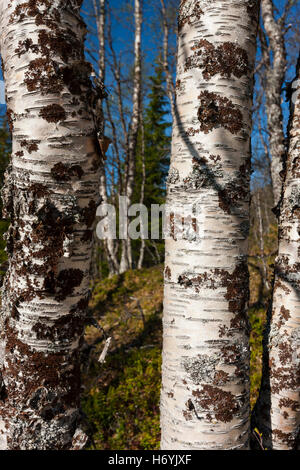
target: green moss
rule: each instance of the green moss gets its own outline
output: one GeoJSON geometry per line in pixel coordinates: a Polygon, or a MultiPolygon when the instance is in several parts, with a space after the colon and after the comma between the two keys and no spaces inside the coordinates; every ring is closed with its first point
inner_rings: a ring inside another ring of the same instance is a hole
{"type": "MultiPolygon", "coordinates": [[[[86,341],[92,344],[99,339],[94,351],[89,371],[84,378],[86,392],[83,399],[83,407],[93,428],[93,435],[97,449],[112,449],[116,450],[129,449],[158,449],[160,440],[159,417],[159,404],[161,377],[160,364],[161,359],[163,282],[163,265],[139,270],[131,270],[121,275],[106,279],[96,284],[91,306],[106,334],[113,337],[113,345],[107,357],[107,363],[101,366],[97,361],[104,344],[100,333],[93,326],[87,329],[86,341]],[[139,299],[144,315],[143,322],[135,299],[139,299]]],[[[262,298],[260,298],[262,280],[258,268],[261,262],[257,256],[259,252],[259,246],[252,229],[250,240],[250,266],[250,288],[251,294],[249,316],[252,329],[250,339],[251,354],[250,371],[251,393],[251,406],[253,407],[258,396],[262,370],[262,336],[270,294],[264,288],[262,298]]],[[[268,270],[268,279],[271,284],[272,266],[277,240],[277,229],[274,223],[265,235],[265,252],[271,255],[267,258],[268,270]]]]}
{"type": "Polygon", "coordinates": [[[161,352],[159,347],[148,349],[135,349],[127,353],[123,352],[110,357],[105,367],[106,371],[110,371],[112,380],[107,384],[100,383],[97,387],[92,388],[83,401],[83,408],[94,428],[94,439],[97,449],[101,450],[106,449],[124,450],[133,449],[147,450],[159,448],[160,433],[159,424],[159,402],[161,371],[161,352]],[[113,373],[117,370],[117,376],[113,373]]]}
{"type": "Polygon", "coordinates": [[[250,398],[251,406],[253,407],[258,397],[261,379],[262,369],[262,339],[263,331],[265,320],[266,313],[264,309],[257,309],[253,308],[249,310],[249,317],[251,325],[250,346],[251,351],[250,364],[250,398]]]}

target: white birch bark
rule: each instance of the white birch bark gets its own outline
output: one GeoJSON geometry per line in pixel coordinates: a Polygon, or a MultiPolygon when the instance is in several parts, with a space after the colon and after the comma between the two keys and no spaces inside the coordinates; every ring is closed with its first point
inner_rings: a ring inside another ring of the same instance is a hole
{"type": "Polygon", "coordinates": [[[273,294],[265,340],[263,377],[259,400],[256,406],[254,416],[254,423],[263,435],[264,445],[267,449],[282,450],[300,450],[300,265],[299,261],[300,223],[300,79],[300,60],[299,58],[295,83],[297,84],[293,96],[295,103],[294,110],[291,114],[289,133],[289,149],[286,165],[286,173],[282,197],[279,225],[279,249],[275,264],[275,274],[273,294]]]}
{"type": "MultiPolygon", "coordinates": [[[[136,152],[141,110],[141,38],[142,16],[142,7],[141,0],[135,0],[135,23],[134,68],[133,101],[133,106],[131,120],[128,135],[128,141],[125,182],[125,193],[128,198],[128,202],[130,207],[134,188],[134,183],[136,160],[136,152]]],[[[122,242],[122,250],[120,266],[120,273],[124,272],[132,267],[132,261],[131,240],[128,238],[122,242]]]]}
{"type": "Polygon", "coordinates": [[[257,195],[257,209],[258,223],[259,235],[259,239],[260,257],[263,269],[263,281],[264,287],[268,290],[270,287],[268,281],[267,265],[266,262],[264,246],[264,240],[263,225],[261,209],[261,205],[260,194],[258,190],[257,195]]]}
{"type": "Polygon", "coordinates": [[[167,94],[170,102],[172,118],[173,123],[175,120],[175,110],[174,89],[174,85],[170,71],[168,61],[168,56],[169,34],[169,28],[167,20],[167,16],[165,4],[164,0],[161,0],[162,13],[163,25],[163,65],[166,78],[167,90],[167,94]]]}
{"type": "Polygon", "coordinates": [[[281,105],[281,100],[282,88],[286,71],[286,54],[284,32],[284,25],[279,21],[275,21],[273,0],[261,0],[261,4],[262,16],[264,27],[270,42],[270,47],[273,56],[272,65],[270,57],[266,67],[266,84],[265,88],[266,102],[266,109],[269,137],[270,152],[272,157],[271,164],[271,174],[274,200],[274,204],[277,205],[281,196],[283,163],[286,155],[285,140],[283,125],[283,115],[281,105]]]}
{"type": "Polygon", "coordinates": [[[93,91],[90,80],[91,68],[84,58],[84,41],[86,28],[80,16],[81,0],[38,0],[31,2],[16,0],[2,0],[0,7],[1,53],[4,66],[8,113],[12,132],[12,158],[3,192],[5,215],[11,222],[7,237],[9,265],[2,292],[1,331],[1,370],[3,379],[0,406],[0,449],[40,449],[80,449],[86,444],[86,437],[80,429],[80,348],[82,340],[89,294],[89,277],[94,219],[98,203],[99,157],[95,150],[95,130],[91,109],[93,91]]]}
{"type": "MultiPolygon", "coordinates": [[[[99,0],[99,9],[98,6],[97,0],[93,0],[93,5],[96,16],[97,33],[99,44],[99,80],[104,86],[105,80],[105,36],[106,4],[106,0],[99,0]]],[[[107,239],[104,241],[108,263],[109,271],[109,275],[111,276],[119,272],[119,264],[114,251],[114,241],[109,229],[109,223],[104,227],[107,234],[107,239]]],[[[99,97],[96,106],[97,122],[99,122],[98,131],[99,140],[104,142],[105,136],[105,126],[103,106],[103,98],[99,97]]],[[[100,163],[100,180],[99,189],[102,200],[105,205],[109,204],[107,189],[107,181],[105,169],[105,160],[103,159],[100,163]]],[[[98,246],[98,240],[95,245],[98,246]]]]}
{"type": "MultiPolygon", "coordinates": [[[[145,189],[146,177],[145,154],[145,132],[143,119],[142,112],[141,115],[140,119],[141,125],[141,146],[142,168],[142,181],[141,185],[140,202],[141,205],[144,204],[144,197],[145,189]]],[[[137,267],[138,269],[142,269],[144,259],[145,247],[145,240],[143,236],[141,239],[141,244],[138,262],[137,267]]],[[[143,220],[143,218],[141,218],[141,233],[144,233],[143,220]]]]}
{"type": "Polygon", "coordinates": [[[242,0],[230,1],[223,0],[211,1],[181,0],[179,13],[176,116],[173,128],[171,165],[168,180],[167,205],[170,213],[168,229],[172,237],[166,241],[163,356],[161,406],[162,449],[247,449],[249,438],[249,327],[247,314],[248,294],[248,273],[247,262],[249,219],[249,197],[251,113],[255,48],[259,2],[242,0]],[[175,226],[184,216],[187,227],[182,238],[176,235],[175,226]]]}

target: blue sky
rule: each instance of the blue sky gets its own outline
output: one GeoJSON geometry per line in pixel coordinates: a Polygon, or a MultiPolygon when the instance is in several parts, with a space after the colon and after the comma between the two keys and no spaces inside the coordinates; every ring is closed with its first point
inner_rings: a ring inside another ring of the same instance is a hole
{"type": "MultiPolygon", "coordinates": [[[[125,68],[130,69],[133,63],[133,42],[134,32],[133,9],[133,0],[110,0],[109,4],[112,11],[111,22],[114,48],[120,57],[125,68]]],[[[159,52],[162,42],[162,32],[159,26],[159,22],[158,7],[160,4],[159,0],[144,0],[143,11],[142,42],[142,46],[145,76],[149,76],[153,71],[154,64],[159,52]]],[[[91,4],[91,0],[84,0],[82,12],[83,16],[91,31],[88,36],[86,46],[97,48],[97,39],[93,32],[95,29],[95,22],[91,15],[92,11],[91,4]]],[[[287,80],[291,80],[294,77],[297,52],[294,47],[288,46],[288,61],[287,80]]],[[[260,144],[256,127],[254,122],[253,133],[253,147],[259,151],[260,144]]],[[[112,73],[107,68],[106,85],[109,92],[113,82],[112,73]]],[[[299,4],[295,6],[291,12],[290,18],[291,24],[299,15],[299,4]]],[[[283,101],[282,105],[285,123],[287,125],[289,110],[288,103],[283,101]]],[[[279,0],[275,0],[275,5],[278,10],[277,15],[281,14],[284,6],[285,2],[279,0]]],[[[3,100],[3,85],[0,84],[0,104],[3,100]]],[[[173,46],[175,46],[175,36],[171,35],[170,39],[173,46]]],[[[262,121],[265,126],[265,116],[262,114],[262,121]]],[[[5,110],[5,106],[1,105],[0,112],[5,110]]],[[[258,47],[258,56],[260,55],[260,51],[258,47]]],[[[172,120],[170,114],[168,119],[172,120]]],[[[291,35],[290,31],[287,35],[291,35]]]]}

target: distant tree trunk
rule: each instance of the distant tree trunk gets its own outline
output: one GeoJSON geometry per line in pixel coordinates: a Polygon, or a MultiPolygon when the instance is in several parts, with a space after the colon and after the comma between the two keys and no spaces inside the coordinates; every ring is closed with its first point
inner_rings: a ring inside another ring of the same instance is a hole
{"type": "MultiPolygon", "coordinates": [[[[142,13],[141,0],[135,0],[135,44],[134,49],[135,53],[134,72],[133,97],[133,106],[130,126],[128,134],[128,151],[126,165],[126,173],[125,190],[129,205],[131,204],[134,187],[135,170],[136,162],[136,154],[138,134],[140,122],[141,106],[141,37],[142,13]]],[[[131,240],[128,238],[122,242],[122,252],[120,266],[120,273],[124,272],[132,267],[132,259],[131,240]]]]}
{"type": "Polygon", "coordinates": [[[291,104],[291,114],[289,130],[289,149],[286,165],[286,173],[282,196],[279,225],[279,250],[275,265],[275,275],[273,293],[264,341],[263,375],[260,395],[254,411],[253,423],[263,435],[265,448],[277,450],[300,450],[300,282],[299,244],[300,222],[300,96],[300,58],[299,58],[295,83],[297,87],[293,96],[296,102],[291,104]]]}
{"type": "Polygon", "coordinates": [[[93,92],[90,79],[91,69],[84,57],[85,26],[80,16],[81,0],[61,0],[26,2],[2,0],[0,7],[1,49],[6,87],[8,114],[12,131],[12,157],[3,192],[4,214],[11,222],[6,238],[9,257],[9,266],[2,292],[0,359],[2,377],[0,409],[0,449],[42,450],[79,449],[86,444],[86,436],[80,429],[80,353],[89,295],[89,280],[95,212],[98,204],[99,156],[95,150],[95,130],[92,113],[93,92]]]}
{"type": "MultiPolygon", "coordinates": [[[[104,88],[105,78],[105,40],[106,6],[106,0],[97,0],[93,0],[93,7],[95,12],[96,18],[97,33],[99,44],[99,79],[100,83],[104,88]]],[[[106,230],[108,237],[103,242],[107,259],[109,271],[109,275],[111,276],[117,273],[119,269],[119,264],[114,251],[114,241],[109,233],[109,226],[107,223],[106,230]]],[[[96,107],[95,111],[96,115],[98,136],[100,142],[105,142],[105,126],[103,104],[103,98],[99,97],[96,103],[96,107]]],[[[100,163],[100,179],[99,190],[104,204],[108,204],[107,182],[105,164],[104,158],[100,163]]],[[[99,241],[96,239],[95,250],[99,250],[99,241]]]]}
{"type": "Polygon", "coordinates": [[[264,27],[270,42],[270,49],[272,53],[272,62],[269,51],[264,51],[268,58],[266,62],[266,81],[265,85],[266,105],[266,109],[269,137],[270,152],[272,157],[271,164],[271,173],[274,202],[277,206],[281,195],[282,185],[282,171],[286,153],[285,140],[283,125],[283,115],[281,106],[282,88],[286,71],[286,54],[284,32],[284,24],[275,20],[273,0],[261,0],[262,15],[264,27]]]}
{"type": "Polygon", "coordinates": [[[181,0],[178,23],[179,27],[175,117],[173,128],[171,166],[168,179],[167,216],[169,236],[166,242],[163,357],[161,407],[162,449],[247,449],[249,440],[249,326],[247,314],[249,287],[247,260],[249,221],[249,199],[251,114],[255,49],[259,1],[228,2],[219,0],[214,2],[181,0]],[[185,229],[181,237],[176,228],[184,219],[185,229]]]}
{"type": "MultiPolygon", "coordinates": [[[[141,205],[144,204],[145,187],[146,179],[145,155],[145,131],[142,112],[141,115],[140,119],[141,125],[141,146],[142,168],[142,181],[141,185],[140,202],[141,205]]],[[[144,259],[145,249],[145,240],[142,236],[141,240],[141,244],[138,262],[137,267],[138,269],[142,269],[144,259]]],[[[141,233],[145,232],[144,231],[142,225],[141,227],[141,233]]],[[[143,224],[142,219],[141,220],[141,224],[143,224]]]]}
{"type": "Polygon", "coordinates": [[[163,65],[166,78],[167,93],[170,103],[172,117],[173,123],[175,120],[175,110],[174,89],[174,85],[169,67],[168,60],[168,55],[169,33],[169,28],[167,20],[167,15],[164,0],[161,0],[162,13],[163,27],[163,65]]]}
{"type": "Polygon", "coordinates": [[[264,287],[268,290],[270,287],[268,281],[267,263],[266,262],[264,246],[264,240],[263,235],[264,237],[263,228],[263,223],[261,209],[261,205],[260,194],[258,190],[256,198],[257,198],[257,209],[258,223],[259,239],[260,259],[262,264],[263,274],[263,281],[264,287]]]}

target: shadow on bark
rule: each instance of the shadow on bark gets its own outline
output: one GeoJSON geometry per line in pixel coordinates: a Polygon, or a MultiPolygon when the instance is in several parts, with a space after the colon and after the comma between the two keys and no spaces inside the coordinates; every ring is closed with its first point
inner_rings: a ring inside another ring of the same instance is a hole
{"type": "Polygon", "coordinates": [[[256,265],[255,264],[248,261],[248,265],[250,266],[257,271],[258,271],[260,278],[260,280],[258,292],[258,298],[256,302],[252,304],[249,305],[249,309],[254,308],[256,309],[261,308],[265,308],[266,306],[265,294],[264,285],[264,275],[263,271],[261,267],[256,265]]]}

